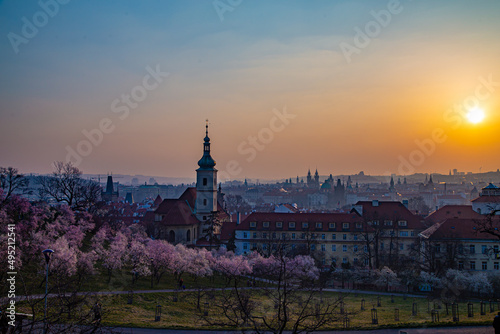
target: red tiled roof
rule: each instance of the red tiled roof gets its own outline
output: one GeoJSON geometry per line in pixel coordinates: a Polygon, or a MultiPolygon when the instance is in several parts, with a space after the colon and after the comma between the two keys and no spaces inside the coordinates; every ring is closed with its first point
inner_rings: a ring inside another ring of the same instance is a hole
{"type": "Polygon", "coordinates": [[[471,201],[471,202],[476,203],[500,203],[500,196],[481,196],[477,198],[471,201]]]}
{"type": "MultiPolygon", "coordinates": [[[[196,201],[196,188],[192,187],[188,187],[178,199],[164,199],[154,212],[154,214],[164,215],[164,216],[160,223],[160,224],[173,226],[186,225],[193,225],[199,223],[199,221],[194,214],[194,210],[196,201]]],[[[219,219],[223,220],[229,218],[218,202],[219,219]]],[[[151,221],[151,215],[147,215],[144,220],[151,221]]],[[[154,216],[152,218],[154,222],[154,216]]]]}
{"type": "Polygon", "coordinates": [[[416,215],[406,208],[401,202],[393,201],[378,201],[378,206],[373,206],[373,201],[359,201],[355,204],[363,206],[363,218],[370,220],[389,220],[398,221],[403,220],[407,221],[407,228],[411,229],[415,229],[424,228],[423,222],[420,216],[416,215]]]}
{"type": "MultiPolygon", "coordinates": [[[[437,223],[420,233],[423,237],[437,240],[444,239],[469,239],[492,240],[499,240],[497,237],[487,233],[480,233],[478,230],[478,223],[481,219],[470,219],[450,218],[438,223],[437,223]]],[[[495,219],[499,222],[496,224],[500,226],[500,219],[495,219]]]]}
{"type": "Polygon", "coordinates": [[[474,219],[479,219],[483,216],[472,210],[472,205],[446,205],[441,208],[429,214],[425,219],[426,222],[431,223],[436,223],[444,221],[446,219],[451,218],[474,219]]]}
{"type": "MultiPolygon", "coordinates": [[[[355,213],[285,213],[263,212],[256,212],[249,215],[241,224],[236,226],[235,230],[244,230],[255,229],[259,230],[263,229],[263,222],[269,222],[269,230],[281,230],[285,231],[290,230],[302,230],[302,223],[309,222],[309,230],[317,230],[315,224],[316,223],[323,222],[321,230],[330,232],[328,223],[337,223],[334,230],[338,231],[342,231],[342,223],[362,223],[363,219],[355,213]],[[295,229],[289,227],[289,222],[296,222],[295,229]],[[250,228],[250,222],[256,222],[256,228],[250,228]],[[276,222],[282,222],[282,228],[276,228],[276,222]]],[[[350,226],[350,229],[354,229],[354,226],[350,226]]]]}
{"type": "Polygon", "coordinates": [[[154,201],[153,205],[154,207],[158,207],[161,204],[162,200],[161,196],[159,195],[157,195],[156,199],[154,201]]]}

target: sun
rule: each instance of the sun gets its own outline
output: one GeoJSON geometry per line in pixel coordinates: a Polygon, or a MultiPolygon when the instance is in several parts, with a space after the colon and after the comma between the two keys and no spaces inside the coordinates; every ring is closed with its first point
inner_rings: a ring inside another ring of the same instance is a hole
{"type": "Polygon", "coordinates": [[[469,122],[476,124],[480,123],[485,118],[485,114],[483,110],[476,107],[474,108],[469,110],[469,111],[466,116],[469,122]]]}

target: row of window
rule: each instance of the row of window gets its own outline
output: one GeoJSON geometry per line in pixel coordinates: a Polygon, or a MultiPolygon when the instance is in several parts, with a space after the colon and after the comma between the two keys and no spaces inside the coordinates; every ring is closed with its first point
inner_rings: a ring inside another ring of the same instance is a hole
{"type": "MultiPolygon", "coordinates": [[[[494,245],[493,247],[485,245],[481,245],[481,254],[487,254],[491,252],[495,254],[499,254],[499,245],[494,245]]],[[[453,249],[452,250],[453,245],[449,244],[446,245],[446,249],[445,247],[442,248],[440,244],[435,244],[434,248],[437,253],[446,251],[452,251],[453,249]]],[[[469,252],[469,254],[475,254],[476,252],[476,245],[472,244],[468,246],[469,252]]],[[[464,245],[460,244],[459,246],[458,244],[458,253],[460,254],[464,254],[465,250],[465,249],[464,245]]]]}
{"type": "MultiPolygon", "coordinates": [[[[312,251],[315,251],[316,249],[320,250],[324,252],[327,250],[327,244],[321,244],[317,245],[312,243],[310,246],[312,251]]],[[[349,245],[343,245],[338,245],[340,251],[340,246],[342,246],[342,252],[349,252],[349,245]]],[[[358,245],[352,245],[352,252],[356,253],[360,250],[358,245]]],[[[332,252],[337,252],[337,245],[333,243],[330,247],[332,252]]],[[[243,243],[243,250],[248,250],[250,245],[249,243],[243,243]]],[[[251,243],[251,250],[259,248],[257,243],[251,243]]],[[[261,244],[262,249],[267,250],[268,244],[261,244]]],[[[406,245],[403,244],[399,244],[399,249],[404,250],[406,245]]],[[[363,250],[366,254],[368,251],[367,245],[363,245],[363,250]]],[[[271,244],[272,249],[276,249],[278,244],[271,244]]],[[[289,246],[293,249],[297,248],[294,243],[289,246]]],[[[383,250],[383,242],[381,245],[381,250],[383,250]]],[[[391,244],[391,249],[393,249],[393,244],[391,244]]]]}
{"type": "MultiPolygon", "coordinates": [[[[476,270],[476,261],[469,261],[469,270],[476,270]]],[[[488,270],[488,262],[484,261],[482,261],[481,264],[481,270],[488,270]]],[[[459,261],[458,264],[458,269],[462,270],[465,268],[464,263],[464,261],[459,261]]],[[[500,263],[498,262],[494,262],[493,265],[493,269],[495,270],[499,270],[500,268],[500,263]]]]}
{"type": "MultiPolygon", "coordinates": [[[[308,234],[304,233],[281,233],[274,232],[270,233],[266,232],[249,232],[243,231],[243,238],[248,239],[250,235],[252,239],[266,239],[270,238],[272,239],[291,240],[301,239],[305,240],[310,239],[316,240],[315,239],[327,240],[328,239],[333,240],[337,240],[337,233],[326,234],[324,233],[320,235],[315,233],[308,234]]],[[[414,231],[399,231],[399,236],[402,237],[414,236],[414,231]]],[[[352,234],[352,240],[356,241],[359,239],[357,234],[352,234]]],[[[348,234],[342,234],[342,240],[348,240],[348,234]]]]}
{"type": "MultiPolygon", "coordinates": [[[[302,222],[301,225],[302,229],[307,229],[313,226],[317,229],[323,229],[323,223],[321,222],[312,223],[306,222],[302,222]]],[[[296,222],[288,222],[288,229],[296,229],[296,222]]],[[[265,221],[261,223],[263,228],[269,228],[271,223],[272,222],[265,221]]],[[[329,229],[336,229],[336,223],[332,222],[327,224],[329,229]]],[[[398,221],[398,226],[405,227],[407,226],[407,221],[398,221]]],[[[283,222],[275,222],[275,228],[283,228],[283,222]]],[[[342,229],[350,229],[350,223],[342,223],[342,229]]],[[[384,226],[393,226],[393,222],[389,220],[384,221],[384,226]]],[[[254,221],[255,222],[250,222],[250,227],[255,229],[258,223],[254,221]]],[[[355,223],[355,228],[360,229],[363,227],[362,223],[355,223]]],[[[379,221],[374,221],[367,222],[370,225],[379,225],[379,221]]]]}

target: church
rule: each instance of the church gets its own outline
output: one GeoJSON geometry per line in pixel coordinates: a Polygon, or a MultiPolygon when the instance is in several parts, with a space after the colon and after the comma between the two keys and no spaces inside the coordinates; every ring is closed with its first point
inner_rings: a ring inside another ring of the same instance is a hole
{"type": "Polygon", "coordinates": [[[198,162],[199,167],[196,171],[196,187],[190,187],[177,199],[164,199],[153,210],[146,213],[143,221],[149,235],[156,239],[164,239],[173,244],[180,243],[193,246],[205,246],[212,245],[211,236],[220,234],[220,226],[212,225],[214,218],[221,224],[229,220],[229,215],[224,211],[223,198],[220,187],[217,190],[217,172],[215,160],[211,157],[210,148],[210,139],[208,135],[208,122],[206,128],[206,134],[203,145],[203,156],[198,162]]]}

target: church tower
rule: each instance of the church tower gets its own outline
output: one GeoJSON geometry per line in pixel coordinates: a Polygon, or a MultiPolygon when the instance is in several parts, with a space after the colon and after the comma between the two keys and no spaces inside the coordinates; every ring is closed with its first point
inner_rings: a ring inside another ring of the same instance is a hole
{"type": "Polygon", "coordinates": [[[208,121],[207,119],[206,130],[206,135],[204,139],[203,150],[203,156],[198,162],[199,168],[196,170],[197,174],[197,180],[196,187],[197,193],[195,210],[197,218],[201,221],[205,221],[209,219],[211,214],[217,211],[217,169],[215,169],[216,163],[210,154],[210,139],[208,136],[208,121]]]}

